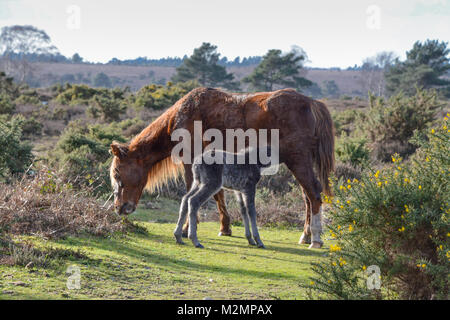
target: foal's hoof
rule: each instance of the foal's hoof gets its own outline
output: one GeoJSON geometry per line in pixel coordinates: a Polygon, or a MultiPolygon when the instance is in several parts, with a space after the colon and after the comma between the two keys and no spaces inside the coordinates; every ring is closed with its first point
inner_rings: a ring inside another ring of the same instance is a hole
{"type": "Polygon", "coordinates": [[[184,238],[188,238],[188,232],[186,231],[187,232],[183,231],[182,233],[182,237],[184,238]]]}
{"type": "Polygon", "coordinates": [[[261,243],[256,246],[259,248],[265,249],[266,248],[264,244],[262,243],[261,243]]]}
{"type": "Polygon", "coordinates": [[[178,245],[185,245],[185,241],[184,243],[180,238],[179,240],[177,237],[176,242],[178,245]]]}
{"type": "Polygon", "coordinates": [[[253,239],[249,238],[248,241],[249,245],[256,246],[257,244],[253,239]]]}
{"type": "Polygon", "coordinates": [[[199,243],[194,246],[197,248],[203,249],[205,247],[201,244],[199,243]]]}
{"type": "Polygon", "coordinates": [[[182,241],[182,239],[181,235],[176,234],[175,236],[174,234],[175,239],[177,244],[182,245],[186,244],[182,241]]]}
{"type": "Polygon", "coordinates": [[[310,246],[309,245],[309,249],[317,248],[321,248],[323,244],[319,242],[312,242],[310,246]]]}
{"type": "Polygon", "coordinates": [[[230,230],[228,231],[220,231],[218,234],[218,236],[232,236],[232,231],[230,230]]]}

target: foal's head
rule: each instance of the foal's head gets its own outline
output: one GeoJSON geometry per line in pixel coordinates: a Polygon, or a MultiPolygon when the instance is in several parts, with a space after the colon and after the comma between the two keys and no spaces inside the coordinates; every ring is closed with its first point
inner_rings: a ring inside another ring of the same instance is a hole
{"type": "Polygon", "coordinates": [[[128,146],[113,142],[111,145],[111,151],[114,156],[110,171],[111,184],[114,191],[114,206],[116,211],[120,214],[128,215],[135,211],[137,205],[147,181],[147,175],[145,171],[143,161],[136,158],[129,154],[128,146]]]}

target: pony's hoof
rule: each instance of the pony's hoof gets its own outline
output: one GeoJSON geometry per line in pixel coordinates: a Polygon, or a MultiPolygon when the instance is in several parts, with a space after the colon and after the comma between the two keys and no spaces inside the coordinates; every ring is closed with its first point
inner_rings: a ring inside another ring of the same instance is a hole
{"type": "Polygon", "coordinates": [[[257,244],[254,240],[250,238],[249,240],[248,238],[248,241],[249,245],[256,246],[257,244]]]}
{"type": "Polygon", "coordinates": [[[179,245],[185,245],[185,242],[181,241],[177,241],[175,242],[179,245]]]}
{"type": "Polygon", "coordinates": [[[303,232],[299,240],[298,244],[311,244],[311,237],[309,235],[305,235],[303,232]]]}
{"type": "Polygon", "coordinates": [[[218,234],[218,236],[232,236],[232,231],[230,230],[228,231],[220,231],[218,234]]]}
{"type": "Polygon", "coordinates": [[[188,232],[186,231],[187,232],[182,232],[182,237],[184,238],[188,238],[188,232]]]}
{"type": "Polygon", "coordinates": [[[317,248],[321,248],[323,244],[319,242],[312,242],[310,246],[309,245],[309,249],[317,248]]]}
{"type": "Polygon", "coordinates": [[[199,243],[194,246],[197,248],[203,249],[205,247],[201,244],[199,243]]]}

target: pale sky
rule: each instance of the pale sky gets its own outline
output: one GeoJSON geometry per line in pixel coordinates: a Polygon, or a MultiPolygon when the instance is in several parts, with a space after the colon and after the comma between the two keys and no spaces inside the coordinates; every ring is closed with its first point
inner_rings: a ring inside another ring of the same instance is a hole
{"type": "Polygon", "coordinates": [[[0,0],[0,27],[17,24],[29,24],[45,30],[63,55],[70,56],[76,52],[89,61],[106,62],[114,57],[125,59],[143,56],[154,58],[189,55],[203,42],[210,42],[218,46],[218,51],[230,59],[246,56],[263,55],[270,49],[276,48],[287,52],[293,44],[302,47],[307,53],[310,61],[307,65],[313,67],[346,67],[361,63],[363,59],[382,51],[393,51],[403,58],[405,51],[410,49],[416,40],[437,39],[450,42],[450,0],[311,0],[307,1],[291,0],[228,0],[224,1],[210,0],[55,0],[0,0]]]}

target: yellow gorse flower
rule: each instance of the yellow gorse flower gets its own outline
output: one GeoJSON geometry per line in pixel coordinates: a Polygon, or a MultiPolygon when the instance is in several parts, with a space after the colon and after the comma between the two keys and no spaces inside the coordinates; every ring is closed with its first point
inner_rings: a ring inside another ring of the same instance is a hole
{"type": "Polygon", "coordinates": [[[342,248],[337,245],[330,245],[330,251],[332,252],[336,252],[341,251],[342,248]]]}

